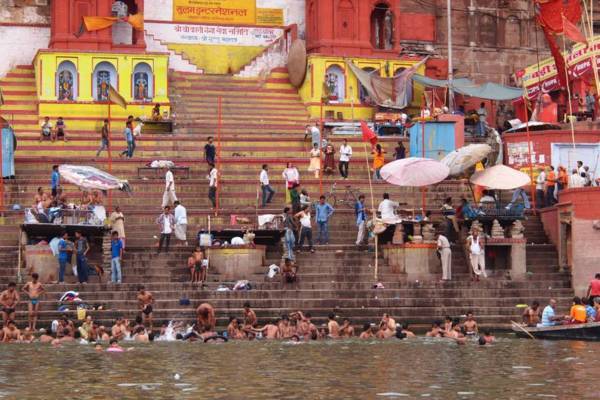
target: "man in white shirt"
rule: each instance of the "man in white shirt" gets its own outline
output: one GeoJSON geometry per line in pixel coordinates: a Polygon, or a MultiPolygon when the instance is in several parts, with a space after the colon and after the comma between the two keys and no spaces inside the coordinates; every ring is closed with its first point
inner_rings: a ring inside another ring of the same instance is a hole
{"type": "Polygon", "coordinates": [[[484,278],[487,278],[487,274],[485,270],[485,252],[482,235],[480,235],[478,229],[473,229],[472,234],[466,240],[467,247],[469,251],[470,255],[470,261],[475,280],[479,281],[480,276],[483,275],[484,278]]]}
{"type": "Polygon", "coordinates": [[[448,239],[443,235],[439,233],[437,243],[437,248],[439,252],[442,268],[442,280],[447,281],[451,280],[451,262],[452,256],[450,244],[448,239]]]}
{"type": "Polygon", "coordinates": [[[344,179],[348,179],[348,172],[349,162],[352,155],[352,149],[348,142],[345,138],[341,147],[340,146],[339,170],[340,174],[344,179]]]}
{"type": "Polygon", "coordinates": [[[312,230],[311,217],[310,210],[308,206],[303,206],[301,211],[295,215],[295,218],[299,220],[301,225],[300,237],[298,243],[298,250],[302,252],[302,246],[303,248],[305,238],[308,239],[309,247],[310,252],[314,253],[314,250],[312,236],[312,230]]]}
{"type": "Polygon", "coordinates": [[[269,180],[268,171],[268,165],[263,163],[259,178],[262,191],[262,208],[266,207],[266,204],[270,203],[275,193],[275,191],[271,188],[269,180]]]}
{"type": "Polygon", "coordinates": [[[536,204],[537,208],[543,208],[545,207],[545,203],[544,199],[545,199],[544,189],[546,178],[546,174],[544,169],[542,169],[536,179],[536,204]]]}
{"type": "Polygon", "coordinates": [[[160,254],[164,244],[165,246],[165,252],[168,253],[170,242],[171,235],[174,229],[174,216],[170,213],[170,209],[169,205],[164,207],[164,212],[158,217],[156,222],[159,226],[160,230],[160,238],[159,242],[158,253],[160,254]]]}
{"type": "Polygon", "coordinates": [[[185,207],[180,203],[177,199],[174,203],[175,207],[174,209],[175,229],[174,228],[176,238],[181,241],[184,241],[187,247],[187,211],[185,207]]]}
{"type": "Polygon", "coordinates": [[[578,171],[578,169],[574,169],[573,168],[572,173],[569,177],[568,186],[568,188],[580,188],[585,186],[586,180],[578,171]]]}
{"type": "Polygon", "coordinates": [[[218,183],[218,172],[214,164],[209,164],[210,168],[209,174],[208,174],[207,178],[209,181],[209,187],[208,198],[210,199],[213,209],[216,209],[217,204],[216,203],[216,198],[218,183]]]}
{"type": "Polygon", "coordinates": [[[306,128],[305,139],[310,135],[311,139],[311,144],[313,148],[315,144],[320,145],[321,143],[320,131],[318,127],[316,121],[312,126],[307,124],[306,128]]]}
{"type": "Polygon", "coordinates": [[[380,217],[384,223],[391,224],[395,224],[401,222],[401,219],[396,215],[395,210],[399,205],[399,203],[390,200],[388,192],[383,194],[383,199],[380,203],[378,207],[378,212],[380,213],[380,217]]]}
{"type": "Polygon", "coordinates": [[[164,208],[165,206],[170,205],[176,201],[177,199],[175,192],[175,187],[174,176],[172,172],[170,167],[167,167],[167,171],[165,175],[165,189],[163,194],[162,207],[164,208]]]}
{"type": "Polygon", "coordinates": [[[580,176],[583,172],[584,175],[586,172],[582,161],[577,161],[577,170],[580,176]]]}
{"type": "Polygon", "coordinates": [[[40,137],[39,141],[41,141],[44,139],[52,139],[51,134],[52,136],[52,130],[53,126],[51,122],[49,117],[45,117],[43,122],[40,125],[41,129],[40,133],[40,137]]]}

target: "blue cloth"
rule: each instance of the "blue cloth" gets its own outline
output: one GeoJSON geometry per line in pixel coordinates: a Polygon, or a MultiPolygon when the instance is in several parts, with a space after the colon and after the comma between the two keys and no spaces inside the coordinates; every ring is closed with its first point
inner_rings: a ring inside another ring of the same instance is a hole
{"type": "Polygon", "coordinates": [[[59,283],[63,283],[64,281],[64,277],[66,268],[67,260],[61,260],[59,257],[59,277],[58,279],[59,283]]]}
{"type": "Polygon", "coordinates": [[[319,222],[327,222],[333,213],[334,211],[333,207],[327,203],[322,204],[318,203],[316,206],[316,221],[319,222]]]}
{"type": "Polygon", "coordinates": [[[513,193],[513,195],[510,204],[511,206],[518,201],[519,197],[523,198],[523,203],[526,209],[530,209],[531,205],[528,196],[526,192],[523,188],[517,188],[513,193]]]}
{"type": "Polygon", "coordinates": [[[0,128],[1,134],[2,144],[2,177],[10,177],[15,175],[14,156],[16,141],[12,128],[8,127],[6,128],[0,128]]]}
{"type": "Polygon", "coordinates": [[[62,239],[59,242],[58,246],[59,252],[59,257],[58,255],[59,262],[67,262],[68,260],[69,255],[67,251],[68,249],[68,244],[66,240],[62,239]]]}
{"type": "Polygon", "coordinates": [[[356,222],[357,226],[361,224],[362,222],[366,221],[366,217],[365,208],[364,204],[359,201],[358,200],[355,204],[355,210],[356,222]]]}
{"type": "Polygon", "coordinates": [[[287,257],[291,260],[295,260],[294,252],[295,236],[292,229],[286,229],[285,236],[285,242],[287,253],[287,257]]]}
{"type": "Polygon", "coordinates": [[[588,304],[587,306],[586,304],[586,317],[589,319],[595,319],[596,317],[597,312],[596,311],[593,307],[588,304]]]}
{"type": "Polygon", "coordinates": [[[58,188],[59,184],[60,184],[60,173],[59,175],[58,171],[52,171],[51,178],[51,188],[54,189],[58,188]]]}
{"type": "Polygon", "coordinates": [[[556,323],[552,320],[555,316],[555,312],[553,308],[549,305],[544,308],[542,315],[542,319],[541,326],[554,326],[556,323]]]}
{"type": "Polygon", "coordinates": [[[126,127],[124,131],[125,140],[128,142],[133,142],[134,139],[133,136],[132,130],[128,127],[126,127]]]}
{"type": "Polygon", "coordinates": [[[123,244],[121,240],[119,239],[114,240],[114,238],[111,242],[111,252],[112,258],[119,258],[121,253],[121,251],[123,248],[123,244]]]}
{"type": "Polygon", "coordinates": [[[88,277],[89,267],[87,261],[87,257],[82,254],[78,254],[76,258],[77,258],[77,272],[79,283],[83,283],[88,281],[88,277]]]}

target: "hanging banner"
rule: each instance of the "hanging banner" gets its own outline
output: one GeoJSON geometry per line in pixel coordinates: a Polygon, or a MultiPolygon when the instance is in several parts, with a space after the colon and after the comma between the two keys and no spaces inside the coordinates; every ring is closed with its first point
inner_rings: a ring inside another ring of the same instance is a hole
{"type": "MultiPolygon", "coordinates": [[[[528,95],[530,99],[536,98],[540,90],[540,82],[544,93],[552,90],[556,90],[560,88],[560,83],[557,74],[557,69],[553,58],[548,58],[539,62],[539,68],[537,63],[529,66],[524,69],[516,73],[517,78],[522,79],[523,83],[527,89],[528,95]]],[[[569,74],[571,79],[580,77],[586,73],[591,71],[593,66],[592,61],[595,57],[597,67],[600,69],[600,37],[598,36],[589,41],[589,45],[579,44],[574,45],[571,52],[566,59],[569,74]]]]}
{"type": "Polygon", "coordinates": [[[156,37],[160,37],[163,42],[179,44],[198,44],[221,45],[250,46],[268,46],[283,35],[284,30],[279,28],[259,27],[227,26],[223,26],[192,24],[174,24],[152,23],[148,22],[145,29],[156,37]]]}
{"type": "Polygon", "coordinates": [[[257,8],[256,12],[256,24],[266,26],[284,26],[284,18],[283,9],[269,8],[257,8]]]}
{"type": "Polygon", "coordinates": [[[249,25],[256,24],[256,0],[173,0],[173,21],[205,23],[244,24],[249,25]]]}

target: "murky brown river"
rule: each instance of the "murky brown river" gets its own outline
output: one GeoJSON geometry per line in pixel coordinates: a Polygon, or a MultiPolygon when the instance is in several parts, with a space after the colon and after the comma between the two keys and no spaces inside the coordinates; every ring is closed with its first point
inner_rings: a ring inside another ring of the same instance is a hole
{"type": "Polygon", "coordinates": [[[501,338],[492,346],[480,346],[473,342],[463,346],[448,341],[420,338],[411,340],[379,342],[334,341],[293,344],[278,342],[243,342],[219,344],[184,343],[124,344],[135,349],[124,353],[97,353],[92,346],[73,344],[57,348],[39,344],[30,345],[20,344],[0,345],[0,398],[16,399],[340,399],[428,398],[433,399],[600,399],[600,343],[567,341],[536,341],[501,338]]]}

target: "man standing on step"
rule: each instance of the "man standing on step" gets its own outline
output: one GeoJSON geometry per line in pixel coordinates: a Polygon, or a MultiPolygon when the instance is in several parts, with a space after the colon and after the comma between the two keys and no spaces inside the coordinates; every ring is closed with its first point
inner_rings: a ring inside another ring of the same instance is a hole
{"type": "Polygon", "coordinates": [[[121,265],[123,257],[123,242],[119,237],[119,233],[116,231],[112,231],[111,236],[111,279],[112,283],[121,283],[122,281],[121,265]]]}
{"type": "Polygon", "coordinates": [[[333,207],[325,201],[325,196],[321,195],[319,201],[319,202],[316,206],[316,218],[319,229],[318,241],[320,245],[329,244],[329,236],[328,223],[330,218],[334,212],[333,207]]]}
{"type": "Polygon", "coordinates": [[[179,200],[174,201],[175,209],[174,207],[175,230],[175,235],[178,240],[183,241],[187,247],[187,211],[185,207],[181,204],[179,200]]]}
{"type": "Polygon", "coordinates": [[[129,158],[132,158],[134,151],[134,140],[133,133],[132,122],[128,120],[126,123],[126,126],[124,132],[124,137],[126,141],[127,145],[127,149],[120,153],[120,157],[124,155],[129,158]]]}
{"type": "Polygon", "coordinates": [[[300,236],[298,243],[298,250],[302,251],[303,246],[305,238],[308,239],[309,249],[310,253],[314,253],[314,250],[312,236],[312,232],[311,217],[310,210],[308,206],[303,206],[301,211],[294,216],[298,220],[299,220],[301,225],[300,236]]]}
{"type": "Polygon", "coordinates": [[[317,122],[315,122],[311,125],[307,125],[306,127],[305,140],[310,134],[311,140],[311,144],[313,148],[315,145],[320,146],[321,144],[321,138],[320,131],[317,125],[317,122]]]}
{"type": "Polygon", "coordinates": [[[216,149],[213,143],[213,138],[208,136],[207,141],[207,142],[204,147],[204,153],[206,162],[210,165],[211,164],[215,164],[216,150],[216,149]]]}
{"type": "Polygon", "coordinates": [[[101,144],[96,154],[97,158],[103,150],[107,150],[109,146],[109,123],[108,119],[104,119],[103,125],[101,129],[101,144]]]}
{"type": "Polygon", "coordinates": [[[347,139],[344,139],[339,151],[340,152],[339,165],[339,170],[340,174],[344,179],[348,179],[348,170],[350,159],[352,155],[352,148],[348,143],[347,139]]]}
{"type": "Polygon", "coordinates": [[[268,171],[268,165],[263,163],[259,178],[262,191],[262,208],[266,207],[266,204],[270,203],[275,193],[275,191],[271,188],[269,180],[268,171]]]}
{"type": "Polygon", "coordinates": [[[164,207],[164,212],[158,217],[156,222],[160,228],[160,235],[158,251],[159,255],[164,245],[165,247],[165,252],[168,253],[170,242],[171,235],[174,229],[174,216],[170,213],[170,209],[169,205],[164,207]]]}
{"type": "Polygon", "coordinates": [[[60,175],[58,171],[58,165],[53,165],[52,167],[51,180],[51,193],[53,198],[56,198],[60,184],[60,175]]]}
{"type": "Polygon", "coordinates": [[[290,207],[285,207],[283,211],[283,216],[284,220],[283,224],[285,231],[284,241],[287,252],[287,256],[286,257],[295,262],[294,250],[295,242],[295,237],[294,233],[296,230],[296,224],[290,207]]]}
{"type": "Polygon", "coordinates": [[[473,280],[479,281],[481,275],[485,278],[487,278],[487,274],[485,270],[485,251],[484,246],[482,242],[483,237],[482,236],[477,228],[472,230],[472,235],[467,238],[466,242],[470,255],[470,262],[472,267],[472,271],[474,275],[473,280]]]}
{"type": "Polygon", "coordinates": [[[81,284],[87,283],[88,279],[88,274],[89,268],[87,260],[87,255],[90,249],[89,243],[86,238],[82,235],[81,231],[76,231],[75,234],[76,241],[75,242],[76,253],[77,269],[77,273],[78,279],[81,284]]]}
{"type": "Polygon", "coordinates": [[[173,172],[171,171],[171,167],[167,166],[167,171],[165,175],[165,189],[163,194],[162,205],[163,208],[174,203],[177,199],[175,191],[175,185],[173,172]]]}
{"type": "Polygon", "coordinates": [[[218,171],[213,163],[209,163],[210,170],[207,178],[209,181],[209,186],[208,197],[210,200],[212,205],[212,209],[215,210],[217,206],[216,199],[218,184],[218,171]]]}
{"type": "Polygon", "coordinates": [[[148,291],[146,291],[144,286],[139,286],[137,298],[144,324],[148,323],[149,329],[152,330],[153,328],[153,305],[154,301],[152,293],[148,291]]]}
{"type": "Polygon", "coordinates": [[[449,241],[447,237],[440,233],[437,240],[437,249],[439,253],[442,267],[442,281],[447,281],[451,280],[451,261],[452,257],[451,248],[449,241]]]}
{"type": "Polygon", "coordinates": [[[358,199],[355,205],[355,210],[356,222],[358,229],[357,237],[356,242],[356,246],[361,246],[365,241],[365,231],[367,218],[366,217],[365,200],[365,196],[361,194],[358,199]]]}
{"type": "Polygon", "coordinates": [[[14,282],[10,282],[6,290],[0,293],[0,306],[2,306],[2,315],[4,324],[6,327],[8,320],[14,320],[15,316],[16,307],[20,299],[19,293],[16,290],[16,285],[14,282]]]}

